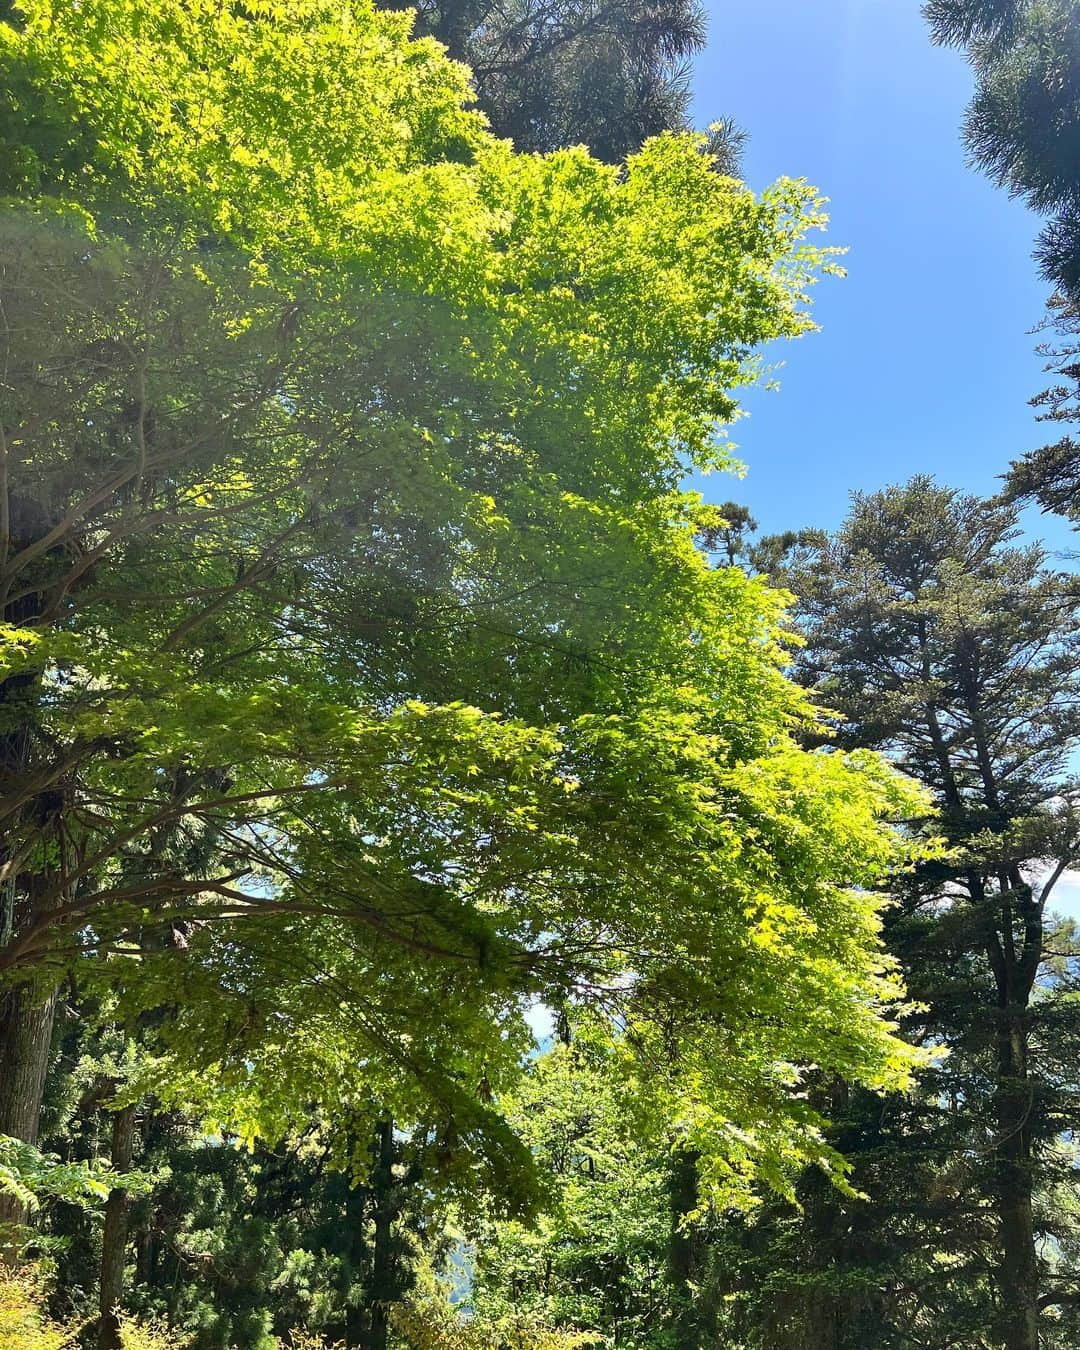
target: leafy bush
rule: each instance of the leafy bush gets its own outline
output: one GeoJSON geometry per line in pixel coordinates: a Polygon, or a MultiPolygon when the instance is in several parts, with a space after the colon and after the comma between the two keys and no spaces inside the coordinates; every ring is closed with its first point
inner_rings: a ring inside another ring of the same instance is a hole
{"type": "MultiPolygon", "coordinates": [[[[81,1327],[76,1323],[60,1324],[49,1318],[45,1311],[44,1282],[41,1271],[33,1268],[14,1270],[0,1264],[0,1350],[74,1350],[81,1327]]],[[[121,1325],[122,1350],[183,1350],[183,1343],[172,1337],[158,1323],[143,1324],[124,1318],[121,1325]]],[[[315,1347],[298,1346],[296,1350],[315,1350],[315,1347]]]]}
{"type": "Polygon", "coordinates": [[[5,1350],[67,1350],[73,1343],[75,1332],[73,1328],[61,1326],[49,1320],[43,1312],[40,1277],[33,1271],[15,1271],[0,1265],[0,1345],[5,1350]]]}
{"type": "Polygon", "coordinates": [[[128,1318],[121,1318],[121,1339],[123,1350],[183,1350],[185,1342],[172,1336],[158,1323],[140,1323],[128,1318]]]}
{"type": "Polygon", "coordinates": [[[542,1350],[582,1350],[599,1344],[594,1334],[552,1329],[529,1318],[510,1317],[497,1321],[462,1317],[448,1304],[435,1297],[426,1297],[394,1310],[392,1323],[402,1345],[411,1350],[542,1350]]]}

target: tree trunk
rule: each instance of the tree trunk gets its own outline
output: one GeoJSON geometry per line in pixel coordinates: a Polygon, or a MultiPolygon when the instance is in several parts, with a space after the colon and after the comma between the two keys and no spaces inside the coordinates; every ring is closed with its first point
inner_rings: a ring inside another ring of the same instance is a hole
{"type": "Polygon", "coordinates": [[[355,1288],[350,1288],[350,1281],[357,1284],[357,1272],[364,1270],[365,1260],[366,1226],[368,1214],[368,1200],[366,1188],[358,1187],[351,1176],[348,1180],[344,1203],[345,1231],[347,1246],[343,1253],[342,1268],[345,1279],[343,1289],[346,1295],[345,1310],[345,1346],[350,1350],[360,1350],[365,1344],[368,1321],[366,1288],[361,1298],[355,1288]]]}
{"type": "Polygon", "coordinates": [[[669,1272],[674,1288],[675,1315],[674,1322],[674,1343],[678,1350],[692,1350],[701,1343],[692,1289],[699,1277],[700,1254],[699,1244],[685,1222],[699,1204],[698,1152],[680,1146],[672,1156],[668,1181],[670,1216],[668,1259],[669,1272]]]}
{"type": "MultiPolygon", "coordinates": [[[[0,992],[0,1133],[35,1145],[38,1138],[40,1111],[48,1065],[57,994],[55,989],[43,995],[40,989],[27,984],[0,992]]],[[[11,1196],[0,1194],[0,1227],[25,1223],[27,1215],[24,1207],[11,1196]]]]}
{"type": "Polygon", "coordinates": [[[135,1281],[137,1285],[149,1285],[153,1282],[156,1271],[156,1254],[154,1238],[148,1227],[138,1229],[135,1236],[136,1266],[135,1281]]]}
{"type": "MultiPolygon", "coordinates": [[[[99,1350],[121,1350],[120,1325],[118,1311],[122,1293],[127,1246],[129,1201],[127,1191],[115,1186],[110,1192],[106,1206],[103,1231],[100,1282],[100,1316],[97,1344],[99,1350]]],[[[131,1104],[114,1113],[111,1157],[112,1165],[119,1172],[126,1172],[131,1168],[136,1108],[131,1104]]]]}
{"type": "MultiPolygon", "coordinates": [[[[0,1133],[33,1144],[37,1144],[41,1107],[48,1068],[58,989],[29,983],[0,988],[0,1133]]],[[[0,783],[4,791],[18,792],[32,767],[32,717],[25,717],[27,707],[35,703],[40,689],[40,672],[27,672],[0,682],[0,707],[8,717],[20,713],[16,726],[0,737],[0,783]]],[[[18,938],[24,924],[34,918],[47,892],[48,876],[32,872],[12,876],[2,884],[3,902],[0,908],[0,955],[18,938]]],[[[39,842],[55,841],[62,851],[64,844],[54,839],[55,824],[63,809],[64,793],[55,788],[33,798],[16,816],[31,822],[39,842]]],[[[27,1222],[26,1208],[11,1197],[0,1195],[0,1227],[27,1222]]],[[[9,839],[4,839],[0,857],[6,866],[15,866],[9,839]]],[[[23,617],[9,606],[4,612],[6,622],[18,622],[23,617]]]]}
{"type": "Polygon", "coordinates": [[[382,1120],[377,1125],[377,1159],[372,1182],[375,1214],[368,1350],[386,1350],[388,1343],[388,1318],[390,1305],[396,1296],[398,1283],[395,1279],[392,1226],[395,1214],[393,1190],[394,1186],[393,1166],[394,1155],[393,1124],[391,1120],[382,1120]]]}
{"type": "Polygon", "coordinates": [[[1031,1143],[1029,1119],[1031,1111],[1031,1085],[1027,1076],[1027,1049],[1023,1007],[1012,1003],[1002,1009],[997,1041],[998,1063],[997,1115],[998,1139],[995,1163],[1001,1245],[999,1280],[1002,1312],[1001,1333],[1005,1350],[1039,1350],[1038,1316],[1039,1276],[1033,1224],[1031,1143]]]}

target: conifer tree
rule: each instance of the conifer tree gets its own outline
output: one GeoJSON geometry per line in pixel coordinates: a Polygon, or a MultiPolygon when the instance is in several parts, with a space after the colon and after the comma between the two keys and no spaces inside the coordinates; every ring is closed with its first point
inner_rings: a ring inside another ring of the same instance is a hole
{"type": "Polygon", "coordinates": [[[749,1318],[763,1346],[795,1345],[808,1326],[820,1327],[821,1345],[861,1346],[874,1325],[880,1346],[1003,1345],[1013,1350],[1072,1343],[1079,1274],[1063,1255],[1071,1245],[1060,1198],[1076,1186],[1068,1134],[1077,1127],[1077,952],[1070,925],[1052,918],[1053,887],[1080,854],[1075,782],[1069,776],[1069,754],[1080,736],[1077,618],[1080,590],[1076,577],[1051,570],[1041,549],[1019,544],[1013,507],[962,495],[917,477],[903,486],[855,499],[846,523],[834,538],[811,534],[762,543],[755,558],[800,596],[796,614],[806,645],[799,657],[799,676],[842,718],[834,728],[839,745],[882,748],[933,791],[948,852],[900,880],[885,934],[917,1003],[903,1022],[909,1038],[950,1052],[923,1075],[917,1095],[878,1102],[826,1076],[818,1088],[836,1125],[832,1140],[854,1163],[852,1182],[871,1202],[844,1201],[809,1177],[803,1183],[804,1218],[779,1216],[743,1234],[744,1268],[734,1283],[755,1308],[749,1318]]]}
{"type": "Polygon", "coordinates": [[[619,163],[652,135],[689,128],[689,61],[705,44],[705,13],[698,0],[511,0],[510,4],[480,0],[422,0],[417,7],[419,29],[447,45],[450,55],[470,66],[480,108],[488,115],[496,135],[511,137],[519,150],[547,152],[567,145],[585,143],[601,159],[619,163]]]}
{"type": "Polygon", "coordinates": [[[965,140],[974,162],[1008,191],[1051,219],[1041,233],[1037,253],[1045,277],[1075,304],[1080,298],[1080,12],[1072,0],[928,0],[925,9],[936,42],[966,49],[977,82],[964,125],[965,140]]]}
{"type": "Polygon", "coordinates": [[[1054,428],[1062,428],[1065,432],[1060,438],[1014,461],[1007,477],[1007,493],[1015,501],[1035,501],[1045,511],[1064,515],[1080,530],[1080,443],[1068,429],[1080,420],[1080,312],[1061,298],[1051,302],[1049,324],[1055,331],[1055,338],[1042,349],[1055,382],[1032,401],[1039,410],[1039,420],[1054,428]]]}
{"type": "MultiPolygon", "coordinates": [[[[1036,254],[1043,275],[1054,287],[1047,326],[1057,330],[1058,340],[1047,345],[1048,367],[1058,381],[1033,400],[1048,423],[1073,422],[1076,418],[1077,314],[1080,303],[1080,8],[1069,0],[931,0],[924,6],[936,42],[966,48],[975,76],[976,88],[965,119],[964,136],[973,161],[1003,187],[1050,220],[1041,232],[1036,254]]],[[[1073,438],[1066,436],[1013,462],[1008,491],[1015,497],[1035,500],[1046,510],[1060,512],[1080,522],[1080,458],[1073,438]]]]}

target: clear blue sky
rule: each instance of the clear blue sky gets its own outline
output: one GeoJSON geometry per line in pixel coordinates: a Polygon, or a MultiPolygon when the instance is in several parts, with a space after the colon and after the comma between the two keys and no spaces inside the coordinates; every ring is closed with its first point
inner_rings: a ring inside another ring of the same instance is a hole
{"type": "MultiPolygon", "coordinates": [[[[963,489],[990,494],[1011,458],[1047,439],[1026,401],[1045,384],[1031,329],[1041,320],[1046,292],[1030,256],[1039,220],[966,164],[959,128],[972,80],[961,54],[933,47],[916,0],[754,0],[750,5],[714,0],[708,48],[696,61],[693,116],[700,127],[720,116],[732,116],[749,134],[743,173],[755,189],[782,175],[805,177],[830,198],[830,242],[847,246],[846,279],[827,279],[814,289],[814,314],[822,330],[774,349],[783,362],[778,393],[752,393],[734,434],[749,470],[742,484],[723,474],[696,483],[714,500],[744,500],[767,531],[839,522],[852,488],[872,489],[925,470],[963,489]]],[[[1057,547],[1077,544],[1057,518],[1034,517],[1032,530],[1057,547]]]]}

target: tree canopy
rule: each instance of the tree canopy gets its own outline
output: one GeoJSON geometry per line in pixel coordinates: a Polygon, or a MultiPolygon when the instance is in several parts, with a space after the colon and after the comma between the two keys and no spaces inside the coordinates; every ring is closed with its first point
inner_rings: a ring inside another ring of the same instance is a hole
{"type": "Polygon", "coordinates": [[[710,1194],[735,1194],[757,1173],[781,1185],[794,1158],[829,1155],[798,1090],[803,1065],[822,1061],[865,1083],[903,1082],[913,1057],[881,1017],[899,990],[878,952],[878,905],[868,888],[907,848],[887,823],[914,806],[913,791],[872,757],[806,754],[794,733],[815,714],[782,670],[781,597],[734,569],[711,570],[693,545],[700,504],[676,486],[685,467],[724,464],[723,427],[761,342],[806,331],[805,288],[830,259],[804,239],[822,218],[812,189],[784,180],[758,197],[716,170],[700,136],[659,136],[617,170],[578,148],[543,157],[516,153],[468,109],[467,74],[400,14],[315,0],[235,6],[155,0],[67,5],[31,0],[0,31],[5,179],[4,308],[3,554],[7,973],[51,972],[93,953],[105,983],[164,1013],[155,1024],[186,1094],[245,1135],[275,1137],[309,1114],[403,1121],[467,1173],[506,1186],[531,1163],[489,1100],[518,1071],[530,998],[599,1011],[648,1112],[701,1148],[710,1194]]]}
{"type": "MultiPolygon", "coordinates": [[[[811,331],[810,288],[836,268],[817,191],[796,178],[753,192],[740,180],[732,126],[690,132],[688,61],[705,39],[698,0],[330,0],[0,0],[0,1341],[104,1350],[385,1350],[628,1347],[657,1350],[1067,1350],[1079,1337],[1076,1050],[1080,944],[1054,903],[1080,854],[1077,580],[1018,534],[1021,501],[1076,516],[1073,438],[1017,461],[1001,497],[974,498],[925,477],[854,498],[844,525],[757,539],[750,509],[685,490],[688,474],[735,468],[727,432],[776,343],[811,331]],[[40,1273],[10,1269],[29,1249],[40,1273]]],[[[1050,218],[1040,246],[1060,342],[1046,352],[1056,384],[1036,402],[1051,423],[1076,419],[1076,11],[1062,0],[930,0],[934,37],[967,49],[977,85],[965,132],[977,163],[1050,218]]]]}

